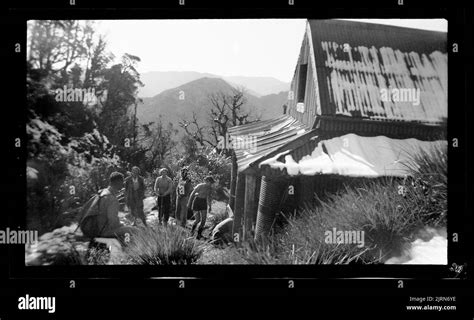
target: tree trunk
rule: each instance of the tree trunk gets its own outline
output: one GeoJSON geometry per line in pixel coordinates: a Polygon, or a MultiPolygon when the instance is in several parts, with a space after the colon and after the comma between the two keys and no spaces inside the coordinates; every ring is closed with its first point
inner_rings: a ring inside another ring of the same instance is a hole
{"type": "Polygon", "coordinates": [[[135,100],[134,110],[133,127],[133,143],[134,149],[136,146],[137,130],[136,122],[137,118],[137,103],[135,100]]]}

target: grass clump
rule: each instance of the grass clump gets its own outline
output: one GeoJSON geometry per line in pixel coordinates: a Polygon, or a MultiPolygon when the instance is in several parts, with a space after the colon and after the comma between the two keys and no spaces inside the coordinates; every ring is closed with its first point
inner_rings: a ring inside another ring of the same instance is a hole
{"type": "Polygon", "coordinates": [[[187,230],[178,226],[170,225],[166,227],[161,226],[150,228],[145,228],[136,233],[132,236],[130,241],[124,248],[126,259],[129,264],[146,265],[170,265],[193,264],[199,259],[203,252],[203,246],[193,238],[187,230]]]}

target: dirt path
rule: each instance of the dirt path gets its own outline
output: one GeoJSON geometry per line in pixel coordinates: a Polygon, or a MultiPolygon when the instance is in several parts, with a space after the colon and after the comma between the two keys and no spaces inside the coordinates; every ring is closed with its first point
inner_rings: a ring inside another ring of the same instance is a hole
{"type": "MultiPolygon", "coordinates": [[[[25,250],[25,263],[28,265],[49,265],[58,263],[63,264],[86,264],[85,257],[89,243],[89,239],[85,238],[75,222],[73,224],[56,229],[40,236],[38,243],[27,246],[25,250]]],[[[199,262],[205,264],[214,263],[221,263],[229,256],[233,256],[232,250],[218,248],[209,243],[211,236],[211,230],[214,224],[212,216],[226,209],[222,203],[213,203],[213,211],[208,217],[205,228],[202,234],[202,240],[197,240],[205,246],[205,251],[199,262]]],[[[146,216],[147,224],[151,226],[158,223],[158,211],[153,209],[155,205],[155,197],[149,197],[144,200],[144,211],[146,216]]],[[[135,219],[127,212],[121,210],[118,215],[120,221],[125,225],[132,225],[135,219]]],[[[188,220],[186,228],[190,231],[194,220],[188,220]]],[[[169,220],[169,225],[174,225],[177,221],[171,216],[169,220]]],[[[137,218],[137,226],[143,226],[143,223],[137,218]]],[[[231,260],[237,260],[232,257],[231,260]]]]}

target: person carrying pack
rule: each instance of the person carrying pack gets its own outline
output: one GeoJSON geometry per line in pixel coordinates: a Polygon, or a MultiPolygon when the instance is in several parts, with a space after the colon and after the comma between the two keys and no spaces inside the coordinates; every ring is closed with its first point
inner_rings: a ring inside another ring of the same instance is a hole
{"type": "Polygon", "coordinates": [[[83,209],[83,214],[78,226],[85,236],[92,238],[100,237],[107,238],[122,237],[127,233],[131,234],[136,229],[132,227],[126,226],[121,223],[118,217],[119,207],[119,202],[117,198],[118,193],[123,187],[124,179],[122,174],[118,172],[114,172],[110,175],[109,182],[109,187],[101,190],[87,201],[83,209]]]}
{"type": "Polygon", "coordinates": [[[81,216],[78,226],[76,229],[80,228],[85,237],[92,238],[99,237],[104,228],[105,228],[106,224],[99,228],[99,208],[102,190],[99,190],[98,193],[94,194],[84,205],[82,209],[81,216]]]}

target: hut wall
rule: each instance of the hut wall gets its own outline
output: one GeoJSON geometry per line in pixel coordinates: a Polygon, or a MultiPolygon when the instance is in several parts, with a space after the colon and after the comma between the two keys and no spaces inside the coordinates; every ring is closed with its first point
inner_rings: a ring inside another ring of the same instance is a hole
{"type": "Polygon", "coordinates": [[[288,113],[296,119],[308,127],[312,127],[317,113],[319,100],[317,94],[315,69],[314,62],[310,55],[310,44],[308,40],[308,35],[306,32],[302,45],[294,76],[292,80],[288,102],[288,113]],[[297,110],[298,94],[302,85],[305,85],[304,106],[304,111],[302,112],[297,110]],[[300,79],[301,65],[306,65],[306,79],[300,79]]]}

